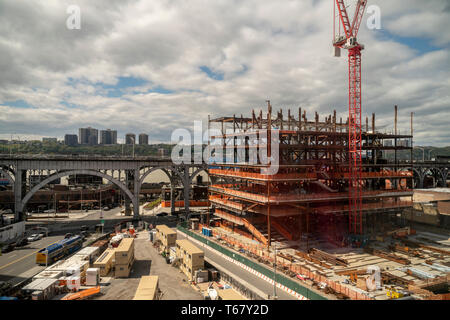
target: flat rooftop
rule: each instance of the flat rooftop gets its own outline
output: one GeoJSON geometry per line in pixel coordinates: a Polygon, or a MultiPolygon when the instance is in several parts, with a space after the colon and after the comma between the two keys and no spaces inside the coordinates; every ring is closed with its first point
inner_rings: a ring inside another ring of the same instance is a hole
{"type": "Polygon", "coordinates": [[[200,249],[193,244],[188,240],[185,239],[181,240],[177,240],[176,243],[178,245],[189,253],[191,254],[202,253],[203,253],[203,250],[200,249]]]}

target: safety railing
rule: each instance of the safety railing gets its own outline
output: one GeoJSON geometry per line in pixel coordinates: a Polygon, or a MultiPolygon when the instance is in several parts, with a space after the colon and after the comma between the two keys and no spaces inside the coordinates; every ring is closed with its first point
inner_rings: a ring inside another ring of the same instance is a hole
{"type": "MultiPolygon", "coordinates": [[[[382,172],[363,172],[361,173],[361,177],[362,179],[369,178],[404,178],[413,177],[413,173],[410,171],[404,171],[396,172],[388,171],[384,171],[382,172]]],[[[349,173],[340,173],[342,174],[337,174],[332,177],[334,178],[340,178],[347,179],[351,176],[350,175],[349,173]]]]}
{"type": "MultiPolygon", "coordinates": [[[[232,189],[226,186],[233,186],[231,185],[211,185],[210,190],[224,193],[228,195],[234,196],[262,203],[287,201],[321,201],[348,199],[348,192],[334,193],[326,193],[306,194],[296,195],[298,194],[286,195],[281,194],[273,195],[269,197],[263,194],[255,194],[244,191],[232,189]]],[[[361,193],[363,198],[377,197],[396,197],[412,193],[412,189],[396,190],[387,190],[365,191],[361,193]]]]}
{"type": "MultiPolygon", "coordinates": [[[[404,208],[413,206],[413,201],[400,201],[396,202],[392,201],[381,201],[376,203],[362,203],[362,211],[378,210],[387,209],[404,208]]],[[[349,205],[337,205],[335,206],[329,206],[317,208],[319,212],[326,213],[341,212],[345,212],[349,210],[349,205]]]]}
{"type": "Polygon", "coordinates": [[[215,175],[227,176],[234,177],[249,179],[262,180],[270,181],[275,180],[313,180],[317,179],[317,173],[281,173],[272,175],[268,175],[257,173],[245,172],[232,170],[214,169],[209,169],[209,173],[215,175]]]}
{"type": "Polygon", "coordinates": [[[244,206],[242,204],[227,200],[217,196],[212,195],[212,196],[209,197],[210,202],[212,202],[223,205],[229,207],[239,210],[243,210],[244,208],[244,206]]]}

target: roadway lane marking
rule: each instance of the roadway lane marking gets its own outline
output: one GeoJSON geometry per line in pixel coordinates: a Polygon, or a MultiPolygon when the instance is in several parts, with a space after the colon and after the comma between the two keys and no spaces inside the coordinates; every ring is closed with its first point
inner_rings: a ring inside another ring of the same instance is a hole
{"type": "MultiPolygon", "coordinates": [[[[27,255],[23,257],[9,263],[0,267],[0,270],[5,268],[22,260],[36,253],[40,250],[42,249],[40,249],[27,255]]],[[[59,241],[60,241],[59,239],[58,241],[56,241],[48,245],[47,246],[47,247],[53,244],[58,242],[59,241]]]]}

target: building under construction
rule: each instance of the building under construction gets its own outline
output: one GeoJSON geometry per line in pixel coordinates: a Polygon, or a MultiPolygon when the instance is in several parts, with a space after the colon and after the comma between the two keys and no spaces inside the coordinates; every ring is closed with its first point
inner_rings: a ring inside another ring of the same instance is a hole
{"type": "Polygon", "coordinates": [[[349,173],[348,120],[337,119],[336,112],[322,119],[316,112],[313,119],[308,119],[305,111],[300,108],[294,112],[288,110],[287,118],[282,111],[273,112],[269,101],[266,114],[252,112],[252,117],[234,116],[209,119],[208,128],[220,133],[211,135],[210,147],[216,156],[210,163],[209,172],[212,183],[209,189],[209,198],[214,209],[214,215],[221,226],[257,241],[269,247],[272,241],[306,243],[312,239],[321,239],[340,245],[362,242],[381,231],[392,222],[400,222],[402,213],[412,206],[412,117],[410,133],[402,136],[397,130],[397,106],[395,110],[394,130],[390,133],[383,133],[377,130],[373,113],[370,127],[368,117],[362,129],[362,170],[360,178],[361,208],[358,216],[349,215],[349,173]],[[398,161],[400,153],[409,157],[409,161],[398,161]],[[270,168],[276,168],[276,173],[270,172],[270,168]]]}

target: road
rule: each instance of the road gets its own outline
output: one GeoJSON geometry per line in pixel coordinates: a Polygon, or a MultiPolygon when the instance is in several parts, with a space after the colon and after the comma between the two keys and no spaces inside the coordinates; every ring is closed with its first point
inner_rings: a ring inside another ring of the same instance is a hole
{"type": "MultiPolygon", "coordinates": [[[[240,278],[243,279],[264,293],[268,295],[273,296],[273,285],[260,278],[246,270],[229,261],[217,254],[212,251],[206,244],[203,248],[205,255],[207,258],[240,278]]],[[[297,300],[297,298],[278,288],[277,288],[276,292],[279,300],[297,300]]],[[[186,238],[186,235],[177,230],[178,238],[182,239],[186,238]]],[[[197,242],[194,244],[198,246],[197,242]]]]}
{"type": "MultiPolygon", "coordinates": [[[[100,223],[100,221],[105,219],[105,224],[104,231],[107,232],[113,230],[114,225],[121,221],[128,220],[132,221],[132,217],[119,215],[121,208],[117,207],[107,211],[103,211],[103,219],[100,216],[100,210],[96,211],[77,213],[71,213],[72,218],[65,219],[31,220],[26,223],[26,234],[36,233],[31,229],[35,226],[42,226],[48,228],[50,236],[34,242],[29,243],[27,246],[17,248],[11,252],[5,253],[0,257],[0,281],[7,281],[14,285],[36,274],[45,268],[44,266],[38,266],[35,262],[35,255],[37,251],[47,246],[64,238],[65,233],[71,233],[78,234],[82,225],[89,226],[89,231],[93,231],[95,225],[100,223]]],[[[150,222],[156,224],[156,222],[170,225],[166,217],[154,217],[143,217],[150,222]]]]}
{"type": "MultiPolygon", "coordinates": [[[[70,213],[71,218],[57,219],[28,220],[26,224],[27,230],[35,226],[40,226],[47,227],[51,235],[63,235],[66,233],[79,233],[81,226],[85,225],[89,227],[89,231],[94,231],[94,227],[103,220],[105,221],[104,226],[104,232],[113,231],[115,225],[123,221],[132,221],[134,216],[129,216],[119,215],[121,208],[117,207],[107,211],[103,211],[103,218],[101,219],[99,210],[86,213],[84,212],[70,213]]],[[[157,224],[165,224],[171,226],[175,226],[176,222],[176,218],[167,216],[163,217],[159,217],[150,215],[140,216],[145,221],[154,225],[157,224]]]]}
{"type": "Polygon", "coordinates": [[[29,244],[23,247],[19,247],[12,251],[7,253],[3,253],[0,257],[0,281],[7,281],[14,285],[19,283],[42,270],[45,269],[45,266],[38,266],[35,262],[35,255],[37,251],[53,243],[63,239],[63,236],[49,236],[37,241],[29,243],[29,244]]]}

